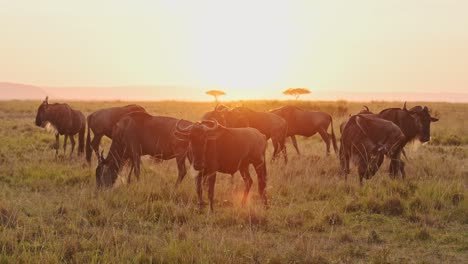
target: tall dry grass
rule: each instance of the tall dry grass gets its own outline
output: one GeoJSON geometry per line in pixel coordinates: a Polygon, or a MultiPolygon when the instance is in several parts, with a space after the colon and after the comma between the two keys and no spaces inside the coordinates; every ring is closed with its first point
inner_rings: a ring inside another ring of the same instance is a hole
{"type": "MultiPolygon", "coordinates": [[[[408,146],[407,180],[391,179],[387,174],[388,163],[370,180],[360,187],[354,169],[347,184],[339,175],[339,163],[336,155],[325,156],[325,145],[317,136],[299,141],[303,156],[297,156],[289,144],[290,162],[286,165],[281,161],[269,164],[268,195],[271,200],[271,209],[264,210],[254,187],[247,208],[241,208],[240,204],[243,182],[237,174],[232,185],[228,175],[219,175],[215,195],[216,205],[214,213],[198,212],[193,179],[189,174],[178,190],[174,188],[177,173],[174,161],[155,164],[145,159],[142,179],[129,185],[123,184],[110,190],[100,191],[95,190],[94,164],[90,168],[82,158],[75,157],[71,161],[64,156],[58,160],[54,160],[53,135],[33,125],[35,111],[39,102],[9,101],[0,104],[0,263],[28,262],[113,263],[127,262],[146,263],[344,263],[421,263],[462,263],[468,261],[468,180],[466,134],[467,104],[428,103],[434,114],[439,116],[440,122],[433,124],[433,138],[457,136],[461,139],[459,145],[441,140],[435,144],[415,144],[408,146]]],[[[151,113],[197,120],[204,112],[214,108],[213,103],[141,102],[151,113]]],[[[330,112],[335,118],[335,132],[348,113],[358,112],[362,104],[345,102],[300,102],[300,106],[330,112]]],[[[259,110],[272,109],[291,102],[260,101],[256,102],[229,102],[229,106],[243,105],[259,110]]],[[[127,104],[123,102],[71,102],[72,106],[89,113],[101,107],[127,104]]],[[[372,102],[366,104],[373,110],[402,105],[402,102],[372,102]]],[[[108,149],[111,141],[106,140],[103,148],[108,149]]],[[[267,155],[271,157],[271,145],[267,155]]]]}

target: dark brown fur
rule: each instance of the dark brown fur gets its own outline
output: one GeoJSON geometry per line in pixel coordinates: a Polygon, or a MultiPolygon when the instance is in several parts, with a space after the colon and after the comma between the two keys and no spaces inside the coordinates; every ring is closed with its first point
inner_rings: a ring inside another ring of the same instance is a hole
{"type": "Polygon", "coordinates": [[[267,199],[265,190],[267,177],[265,158],[266,145],[267,145],[266,137],[260,133],[257,129],[251,128],[227,128],[218,124],[217,121],[203,121],[184,129],[182,128],[177,129],[176,135],[183,140],[190,142],[190,151],[193,158],[193,165],[195,170],[199,171],[196,181],[197,192],[200,206],[203,206],[202,189],[202,182],[205,177],[209,187],[208,194],[211,210],[213,210],[214,187],[216,179],[216,172],[234,175],[239,170],[245,183],[244,195],[241,203],[245,206],[252,182],[248,166],[253,165],[257,173],[259,194],[263,199],[265,206],[267,206],[267,199]]]}
{"type": "Polygon", "coordinates": [[[220,123],[220,124],[229,128],[235,128],[250,127],[255,128],[265,135],[267,139],[272,139],[273,146],[274,148],[273,159],[276,159],[280,152],[283,152],[285,161],[287,162],[287,155],[285,145],[285,140],[287,136],[288,126],[287,122],[283,118],[271,113],[254,111],[245,107],[237,107],[231,110],[224,108],[216,107],[214,111],[210,111],[203,116],[201,120],[215,120],[220,123]]]}
{"type": "Polygon", "coordinates": [[[72,149],[69,156],[71,157],[75,147],[75,141],[74,137],[77,133],[79,136],[78,141],[79,139],[78,153],[81,154],[84,152],[84,136],[86,128],[86,120],[84,115],[79,110],[74,110],[67,104],[48,104],[48,96],[38,108],[35,123],[37,126],[44,127],[49,123],[55,128],[55,132],[56,142],[54,146],[56,150],[56,157],[58,156],[59,144],[59,135],[65,135],[65,138],[63,148],[66,153],[67,141],[69,137],[73,148],[72,149]]]}
{"type": "MultiPolygon", "coordinates": [[[[407,110],[405,102],[403,109],[397,108],[391,108],[382,110],[378,115],[382,119],[388,120],[396,124],[402,131],[405,136],[405,139],[402,145],[403,149],[406,145],[406,144],[418,138],[422,143],[430,141],[430,126],[432,122],[437,122],[438,119],[430,116],[429,109],[425,106],[417,106],[407,110]]],[[[390,173],[394,175],[398,174],[399,166],[394,162],[396,161],[391,161],[390,166],[390,173]]],[[[402,170],[401,173],[405,173],[402,170]]]]}
{"type": "MultiPolygon", "coordinates": [[[[178,120],[172,117],[154,116],[144,112],[134,112],[122,117],[114,127],[112,144],[108,155],[106,159],[100,156],[98,166],[96,170],[96,179],[98,187],[105,186],[112,186],[115,182],[119,173],[122,169],[126,162],[130,162],[135,175],[139,179],[140,170],[141,156],[145,155],[149,155],[160,160],[168,160],[176,158],[179,172],[177,182],[178,185],[183,179],[187,172],[185,164],[185,160],[187,156],[187,142],[179,140],[174,136],[175,126],[178,120]]],[[[182,125],[188,126],[193,123],[184,120],[182,125]]],[[[128,179],[130,181],[130,174],[128,179]]]]}
{"type": "Polygon", "coordinates": [[[97,156],[99,153],[99,147],[101,140],[103,136],[107,136],[108,138],[112,139],[112,131],[115,124],[125,115],[132,112],[147,112],[143,107],[136,105],[128,105],[123,107],[115,107],[104,109],[99,110],[91,114],[87,118],[88,128],[86,144],[86,160],[91,163],[92,151],[93,149],[97,156]],[[92,131],[94,135],[92,142],[91,140],[91,135],[90,131],[92,131]]]}
{"type": "Polygon", "coordinates": [[[337,148],[336,139],[333,127],[333,120],[330,114],[322,112],[305,110],[295,106],[286,106],[272,110],[270,112],[279,116],[286,120],[288,125],[288,131],[287,136],[291,137],[292,142],[298,154],[300,154],[295,135],[310,137],[318,133],[319,133],[326,145],[326,154],[329,155],[330,151],[330,141],[332,142],[335,153],[337,153],[337,148]],[[331,125],[331,135],[327,132],[331,125]]]}
{"type": "Polygon", "coordinates": [[[386,155],[400,167],[404,167],[404,163],[400,159],[402,144],[404,141],[404,135],[399,127],[390,121],[384,120],[373,114],[358,114],[350,118],[344,128],[341,139],[340,152],[340,160],[342,173],[346,175],[350,173],[349,164],[351,158],[357,165],[361,185],[364,178],[368,179],[374,175],[380,167],[383,161],[384,155],[386,155]]]}

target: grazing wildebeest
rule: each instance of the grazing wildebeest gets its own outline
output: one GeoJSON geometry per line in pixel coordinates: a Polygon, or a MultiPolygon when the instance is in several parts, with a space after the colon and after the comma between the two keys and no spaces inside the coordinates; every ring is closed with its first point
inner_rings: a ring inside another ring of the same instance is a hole
{"type": "MultiPolygon", "coordinates": [[[[438,119],[430,116],[429,109],[425,106],[416,106],[408,110],[406,107],[406,101],[403,108],[404,109],[396,108],[391,108],[382,110],[378,115],[382,119],[388,120],[396,124],[402,131],[405,136],[405,139],[402,146],[403,147],[409,142],[415,140],[417,137],[422,143],[430,141],[430,126],[431,122],[437,122],[438,119]]],[[[390,172],[392,175],[396,175],[403,167],[399,167],[396,161],[392,160],[390,164],[390,172]]],[[[400,171],[403,175],[405,171],[400,171]]]]}
{"type": "Polygon", "coordinates": [[[288,125],[288,129],[287,136],[291,137],[292,142],[298,154],[300,154],[295,135],[299,135],[309,137],[319,133],[326,145],[326,154],[329,155],[330,151],[330,141],[332,142],[335,153],[337,153],[336,137],[335,136],[333,126],[333,120],[330,114],[322,112],[305,110],[298,107],[290,105],[271,110],[270,112],[279,116],[286,120],[288,125]],[[331,125],[331,134],[328,134],[327,130],[331,125]]]}
{"type": "MultiPolygon", "coordinates": [[[[121,118],[114,127],[112,144],[108,156],[104,159],[101,154],[98,158],[99,162],[96,172],[96,181],[98,187],[105,186],[112,186],[115,182],[119,173],[127,161],[131,162],[132,168],[129,173],[131,174],[133,169],[136,177],[139,178],[140,170],[141,156],[145,155],[149,155],[160,160],[176,159],[178,168],[178,175],[177,184],[181,183],[187,172],[185,162],[187,154],[188,143],[180,140],[174,135],[176,124],[179,120],[175,118],[162,116],[153,116],[145,112],[134,112],[128,114],[121,118]]],[[[188,126],[192,124],[190,121],[181,121],[179,126],[188,126]]],[[[130,174],[127,180],[130,180],[130,174]]]]}
{"type": "Polygon", "coordinates": [[[403,167],[404,165],[400,158],[402,145],[404,141],[405,137],[400,128],[390,121],[384,120],[373,114],[359,114],[351,117],[344,128],[341,139],[340,152],[340,160],[342,173],[344,173],[346,180],[350,170],[348,166],[351,158],[358,167],[358,172],[361,185],[363,178],[368,179],[374,175],[380,167],[383,161],[384,155],[387,155],[398,166],[403,167]]]}
{"type": "Polygon", "coordinates": [[[99,110],[89,115],[87,118],[88,127],[86,145],[86,158],[88,162],[91,162],[92,150],[99,156],[99,147],[101,140],[103,136],[107,136],[108,138],[112,139],[112,130],[115,124],[125,115],[132,112],[147,112],[143,107],[136,105],[128,105],[123,107],[115,107],[104,109],[99,110]],[[92,131],[94,135],[92,142],[91,140],[91,135],[90,131],[92,131]]]}
{"type": "Polygon", "coordinates": [[[285,140],[287,136],[288,127],[287,123],[283,118],[271,113],[254,111],[245,107],[237,107],[231,110],[217,106],[214,111],[207,112],[202,118],[202,120],[215,120],[220,123],[220,124],[229,128],[235,128],[250,127],[255,128],[265,135],[267,139],[272,139],[274,149],[273,158],[274,160],[280,152],[283,152],[285,161],[287,162],[287,155],[285,145],[285,140]]]}
{"type": "Polygon", "coordinates": [[[69,137],[72,145],[70,156],[71,157],[75,147],[75,135],[79,134],[78,141],[79,139],[78,153],[81,154],[84,152],[84,138],[86,127],[86,120],[84,115],[80,111],[72,109],[68,104],[48,104],[48,96],[47,98],[42,102],[37,111],[35,123],[37,126],[44,127],[49,123],[55,130],[55,134],[56,142],[54,146],[56,153],[56,157],[58,156],[59,146],[59,135],[65,135],[64,144],[63,143],[64,154],[66,151],[67,141],[69,137]]]}
{"type": "Polygon", "coordinates": [[[248,167],[252,164],[255,168],[257,174],[259,195],[263,198],[264,206],[268,206],[265,188],[266,187],[267,175],[265,159],[265,154],[267,142],[265,136],[256,129],[252,128],[229,128],[219,125],[217,121],[205,120],[200,123],[198,122],[186,128],[181,127],[182,121],[177,124],[176,136],[183,140],[190,142],[190,150],[193,157],[193,168],[199,172],[196,179],[196,186],[200,209],[203,205],[202,188],[203,179],[206,179],[208,183],[208,195],[210,202],[210,209],[213,210],[214,188],[217,172],[234,175],[239,170],[245,183],[244,196],[243,194],[242,205],[245,206],[252,183],[248,167]]]}

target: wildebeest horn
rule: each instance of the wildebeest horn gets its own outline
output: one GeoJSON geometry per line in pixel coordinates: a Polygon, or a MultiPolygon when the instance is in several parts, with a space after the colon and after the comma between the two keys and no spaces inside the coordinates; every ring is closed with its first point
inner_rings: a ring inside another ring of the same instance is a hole
{"type": "Polygon", "coordinates": [[[189,131],[190,131],[193,125],[191,125],[185,128],[181,128],[180,126],[180,122],[183,120],[181,119],[177,121],[176,126],[176,131],[181,134],[185,135],[189,135],[189,131]]]}
{"type": "Polygon", "coordinates": [[[406,102],[407,104],[406,100],[404,103],[403,110],[408,111],[407,109],[406,102]]]}
{"type": "Polygon", "coordinates": [[[367,108],[369,107],[365,105],[363,106],[366,111],[370,112],[369,108],[367,108]]]}
{"type": "Polygon", "coordinates": [[[211,127],[208,126],[207,132],[208,131],[213,131],[217,129],[219,125],[219,124],[216,120],[212,121],[214,120],[203,120],[202,123],[203,124],[205,125],[208,124],[213,126],[211,127]]]}
{"type": "Polygon", "coordinates": [[[47,95],[43,103],[46,104],[48,104],[48,97],[47,95]]]}

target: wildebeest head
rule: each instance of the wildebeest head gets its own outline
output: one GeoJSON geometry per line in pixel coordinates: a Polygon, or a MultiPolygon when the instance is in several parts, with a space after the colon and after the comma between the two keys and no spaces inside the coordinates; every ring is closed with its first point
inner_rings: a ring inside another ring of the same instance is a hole
{"type": "Polygon", "coordinates": [[[418,137],[421,142],[428,142],[430,139],[430,128],[431,122],[437,122],[439,119],[430,116],[429,110],[426,105],[425,107],[420,106],[416,106],[408,110],[406,107],[406,101],[403,108],[403,110],[407,112],[415,119],[416,125],[418,129],[418,137]]]}
{"type": "Polygon", "coordinates": [[[211,141],[216,140],[218,128],[220,127],[217,121],[208,120],[204,120],[200,122],[193,124],[186,128],[180,128],[180,119],[176,126],[175,136],[181,140],[187,141],[189,142],[193,157],[193,166],[195,170],[199,171],[203,170],[206,166],[206,151],[208,142],[211,141]]]}
{"type": "Polygon", "coordinates": [[[118,174],[117,170],[113,168],[110,165],[111,161],[109,161],[109,157],[111,157],[111,156],[110,152],[107,159],[104,158],[104,152],[103,150],[99,156],[98,154],[98,165],[96,169],[96,184],[98,188],[105,187],[111,187],[117,178],[117,174],[118,174]]]}
{"type": "Polygon", "coordinates": [[[36,126],[44,127],[48,121],[46,117],[46,112],[49,104],[48,103],[48,98],[47,96],[43,102],[42,102],[37,111],[37,113],[35,121],[36,126]]]}
{"type": "Polygon", "coordinates": [[[223,105],[219,105],[218,103],[213,111],[207,112],[202,118],[202,120],[211,120],[216,121],[221,124],[225,126],[226,126],[226,116],[229,112],[229,108],[223,105]]]}

